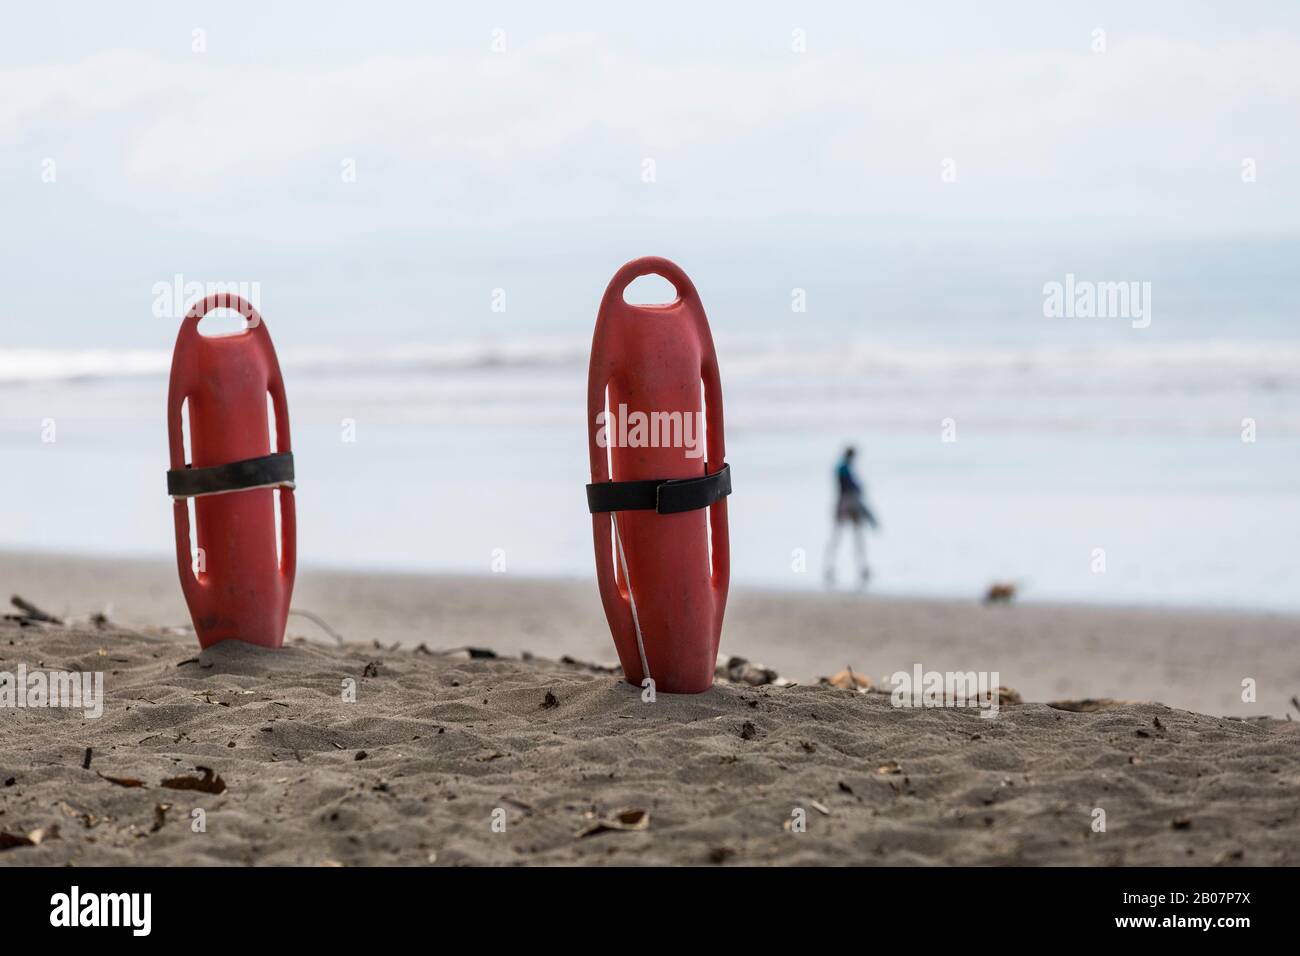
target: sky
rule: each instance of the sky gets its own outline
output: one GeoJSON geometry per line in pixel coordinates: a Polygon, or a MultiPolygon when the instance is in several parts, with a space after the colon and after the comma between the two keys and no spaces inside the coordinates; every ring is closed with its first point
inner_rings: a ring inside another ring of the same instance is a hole
{"type": "Polygon", "coordinates": [[[490,290],[506,287],[515,306],[501,328],[588,327],[600,290],[622,260],[653,252],[708,266],[721,285],[758,290],[770,277],[774,307],[799,283],[833,285],[836,274],[926,266],[915,281],[964,282],[934,265],[959,259],[977,282],[994,260],[1049,246],[1088,250],[1146,244],[1288,242],[1300,238],[1300,9],[1295,3],[710,4],[88,3],[11,4],[0,43],[0,346],[156,345],[147,310],[152,284],[179,274],[202,281],[260,281],[269,299],[328,338],[345,341],[358,322],[378,324],[389,339],[488,334],[490,290]]]}

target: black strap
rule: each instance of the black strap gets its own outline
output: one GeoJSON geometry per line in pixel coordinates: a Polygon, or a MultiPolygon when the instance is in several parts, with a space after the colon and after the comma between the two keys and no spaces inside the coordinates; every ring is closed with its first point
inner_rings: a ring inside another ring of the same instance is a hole
{"type": "Polygon", "coordinates": [[[660,514],[673,514],[706,508],[732,492],[730,465],[725,463],[718,471],[698,478],[678,479],[658,479],[593,483],[586,486],[589,511],[595,513],[634,510],[654,510],[660,514]]]}
{"type": "Polygon", "coordinates": [[[188,465],[183,469],[174,469],[167,472],[168,494],[174,498],[187,498],[255,488],[287,485],[292,487],[294,480],[294,469],[292,452],[272,454],[216,466],[197,468],[188,465]]]}

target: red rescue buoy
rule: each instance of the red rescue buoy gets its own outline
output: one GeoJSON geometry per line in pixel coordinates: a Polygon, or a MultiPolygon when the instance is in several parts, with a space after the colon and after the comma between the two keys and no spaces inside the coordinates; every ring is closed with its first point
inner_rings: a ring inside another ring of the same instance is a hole
{"type": "Polygon", "coordinates": [[[293,464],[285,390],[274,348],[262,317],[241,297],[219,294],[208,296],[189,311],[178,334],[172,362],[167,411],[170,452],[168,491],[174,503],[176,553],[182,587],[201,647],[232,639],[273,648],[282,644],[296,570],[296,533],[293,464]],[[205,336],[197,329],[201,318],[218,307],[236,310],[246,318],[246,330],[233,335],[205,336]],[[192,462],[186,461],[181,407],[187,405],[192,462]],[[191,553],[188,498],[194,498],[196,555],[191,553]],[[279,488],[281,536],[277,544],[275,513],[275,491],[279,488]],[[276,447],[271,449],[268,394],[274,411],[276,447]]]}
{"type": "Polygon", "coordinates": [[[722,399],[717,360],[707,318],[692,282],[676,264],[659,257],[644,257],[622,266],[606,289],[596,321],[589,370],[587,402],[591,480],[586,492],[592,517],[597,577],[604,609],[626,678],[640,687],[650,677],[657,692],[699,694],[712,686],[729,581],[727,497],[731,490],[730,470],[725,461],[722,399]],[[643,307],[625,302],[624,290],[635,278],[657,273],[674,285],[678,297],[670,303],[643,307]]]}

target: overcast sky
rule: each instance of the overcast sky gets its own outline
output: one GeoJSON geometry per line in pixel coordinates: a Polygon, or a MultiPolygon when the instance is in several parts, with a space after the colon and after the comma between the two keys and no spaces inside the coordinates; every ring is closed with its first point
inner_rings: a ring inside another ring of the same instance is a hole
{"type": "MultiPolygon", "coordinates": [[[[0,321],[24,321],[37,304],[65,326],[92,301],[117,304],[174,272],[220,279],[267,275],[302,285],[349,284],[354,305],[368,282],[382,305],[468,281],[472,298],[495,272],[523,274],[578,257],[607,274],[629,255],[703,244],[762,244],[767,250],[912,238],[1097,241],[1292,238],[1300,229],[1300,3],[1255,3],[925,4],[589,4],[359,4],[224,3],[9,4],[0,33],[0,278],[9,292],[0,321]]],[[[32,338],[9,327],[0,343],[32,338]]]]}

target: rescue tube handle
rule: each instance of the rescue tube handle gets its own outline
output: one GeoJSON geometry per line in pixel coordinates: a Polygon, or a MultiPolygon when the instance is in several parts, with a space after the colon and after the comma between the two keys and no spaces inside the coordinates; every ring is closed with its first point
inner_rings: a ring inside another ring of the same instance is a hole
{"type": "Polygon", "coordinates": [[[247,323],[246,329],[251,330],[262,326],[262,318],[256,309],[244,299],[235,293],[223,293],[210,294],[194,304],[187,313],[185,321],[194,320],[194,326],[209,313],[217,309],[229,309],[237,312],[243,316],[247,323]]]}
{"type": "Polygon", "coordinates": [[[675,263],[668,259],[656,256],[647,256],[630,261],[620,268],[610,283],[607,294],[616,296],[618,301],[629,308],[647,308],[627,303],[623,297],[627,287],[638,278],[649,275],[660,275],[673,285],[677,296],[677,301],[698,300],[697,293],[693,284],[684,271],[675,263]]]}

